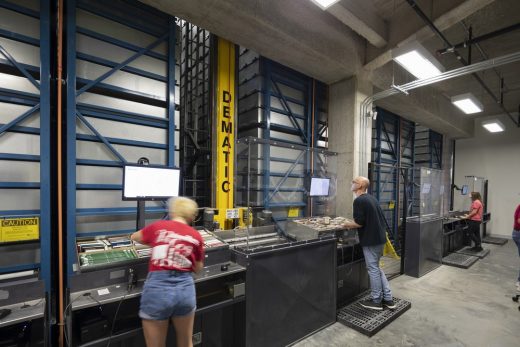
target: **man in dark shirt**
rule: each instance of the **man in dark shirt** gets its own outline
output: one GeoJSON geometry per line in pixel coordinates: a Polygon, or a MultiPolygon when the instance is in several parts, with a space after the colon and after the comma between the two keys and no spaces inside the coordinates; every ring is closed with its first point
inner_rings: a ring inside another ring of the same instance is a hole
{"type": "Polygon", "coordinates": [[[381,310],[385,307],[392,309],[396,307],[393,300],[389,283],[383,271],[379,265],[380,260],[386,240],[386,227],[385,218],[378,201],[372,196],[366,193],[369,185],[369,180],[365,177],[360,177],[355,178],[352,182],[351,190],[355,193],[356,197],[353,204],[353,212],[354,222],[346,222],[345,227],[349,229],[357,228],[360,244],[362,247],[370,280],[371,292],[371,300],[365,300],[360,303],[363,307],[374,310],[381,310]]]}

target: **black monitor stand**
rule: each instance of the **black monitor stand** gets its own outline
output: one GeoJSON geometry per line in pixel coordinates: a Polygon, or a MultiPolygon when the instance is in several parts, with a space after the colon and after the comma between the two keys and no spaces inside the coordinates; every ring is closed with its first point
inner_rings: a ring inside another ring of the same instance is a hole
{"type": "Polygon", "coordinates": [[[136,230],[140,230],[144,228],[145,224],[145,201],[144,199],[140,199],[138,200],[137,201],[137,213],[136,230]]]}
{"type": "MultiPolygon", "coordinates": [[[[137,230],[141,230],[145,225],[145,200],[143,199],[138,199],[137,202],[137,219],[136,226],[137,230]]],[[[147,157],[142,157],[138,159],[137,163],[140,165],[149,165],[149,161],[147,157]]]]}

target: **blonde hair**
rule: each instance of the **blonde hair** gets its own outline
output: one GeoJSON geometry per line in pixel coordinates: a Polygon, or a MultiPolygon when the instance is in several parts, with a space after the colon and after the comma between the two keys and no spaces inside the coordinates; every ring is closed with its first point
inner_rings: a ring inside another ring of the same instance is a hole
{"type": "Polygon", "coordinates": [[[193,221],[198,214],[198,207],[197,203],[193,200],[185,197],[173,197],[168,201],[170,218],[179,217],[177,218],[182,218],[188,221],[193,221]]]}

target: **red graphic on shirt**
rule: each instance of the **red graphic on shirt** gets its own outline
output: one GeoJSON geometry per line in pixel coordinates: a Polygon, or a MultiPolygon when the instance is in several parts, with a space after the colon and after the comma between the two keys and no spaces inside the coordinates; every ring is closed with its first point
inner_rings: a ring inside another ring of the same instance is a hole
{"type": "Polygon", "coordinates": [[[199,246],[200,242],[196,239],[188,235],[181,235],[172,231],[168,231],[163,229],[158,231],[157,241],[158,245],[153,247],[151,263],[155,266],[170,268],[191,268],[193,265],[190,257],[193,251],[193,246],[199,246]]]}

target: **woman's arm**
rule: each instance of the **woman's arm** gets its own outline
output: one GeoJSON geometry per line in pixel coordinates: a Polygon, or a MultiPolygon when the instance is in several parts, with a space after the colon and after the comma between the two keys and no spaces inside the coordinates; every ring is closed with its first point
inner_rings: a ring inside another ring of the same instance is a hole
{"type": "Polygon", "coordinates": [[[469,219],[474,216],[477,215],[478,211],[478,209],[472,209],[470,213],[464,217],[466,218],[464,219],[469,219]]]}
{"type": "Polygon", "coordinates": [[[134,232],[130,237],[132,241],[136,241],[137,242],[142,243],[142,239],[143,235],[141,230],[134,232]]]}

